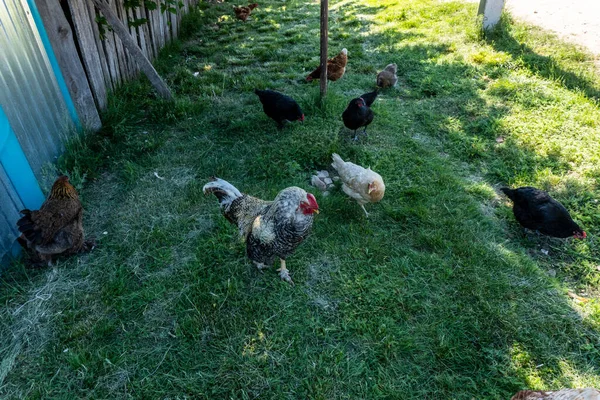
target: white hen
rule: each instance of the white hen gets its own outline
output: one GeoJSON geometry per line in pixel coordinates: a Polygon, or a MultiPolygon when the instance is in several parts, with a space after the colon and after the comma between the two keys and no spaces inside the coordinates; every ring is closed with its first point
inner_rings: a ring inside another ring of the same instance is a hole
{"type": "Polygon", "coordinates": [[[369,168],[365,168],[350,162],[345,162],[339,155],[334,153],[332,156],[333,161],[332,166],[336,169],[343,184],[342,189],[346,194],[357,201],[364,211],[368,218],[368,213],[364,206],[365,204],[378,202],[383,198],[385,191],[385,185],[381,176],[369,168]]]}

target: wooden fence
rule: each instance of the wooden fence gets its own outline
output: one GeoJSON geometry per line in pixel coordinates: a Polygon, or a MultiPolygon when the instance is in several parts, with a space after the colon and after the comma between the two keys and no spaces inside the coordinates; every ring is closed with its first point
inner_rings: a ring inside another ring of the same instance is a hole
{"type": "MultiPolygon", "coordinates": [[[[84,125],[93,129],[99,127],[97,118],[97,112],[103,110],[107,103],[107,93],[117,88],[123,82],[136,77],[139,71],[137,64],[124,47],[119,37],[110,30],[107,25],[101,25],[102,15],[94,6],[92,0],[35,0],[39,3],[46,3],[47,7],[39,7],[45,25],[52,24],[52,20],[58,19],[55,13],[63,11],[64,15],[59,20],[69,21],[67,26],[58,22],[46,29],[57,34],[49,35],[56,52],[74,53],[59,57],[59,62],[77,109],[84,125]],[[68,46],[64,38],[70,33],[75,46],[68,46]],[[79,76],[73,71],[82,68],[85,72],[85,77],[79,76]],[[94,104],[85,99],[85,92],[93,96],[94,104]],[[72,64],[77,59],[81,66],[64,64],[72,64]],[[59,1],[60,5],[56,8],[50,5],[59,1]],[[43,15],[45,9],[49,14],[43,15]],[[66,59],[61,63],[60,58],[66,59]]],[[[125,0],[109,0],[112,9],[129,29],[131,35],[137,43],[145,56],[151,60],[155,59],[162,47],[173,39],[177,38],[181,19],[199,0],[150,0],[157,5],[155,9],[148,9],[147,2],[139,1],[143,6],[132,8],[125,7],[125,0]],[[131,23],[145,19],[148,22],[139,24],[131,23]]]]}

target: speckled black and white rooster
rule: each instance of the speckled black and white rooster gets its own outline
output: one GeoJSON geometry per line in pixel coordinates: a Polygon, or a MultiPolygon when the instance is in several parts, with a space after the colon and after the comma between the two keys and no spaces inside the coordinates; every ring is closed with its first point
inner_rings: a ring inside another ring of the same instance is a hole
{"type": "Polygon", "coordinates": [[[281,279],[293,284],[285,260],[309,234],[313,221],[313,214],[319,212],[319,207],[313,195],[298,187],[290,187],[280,191],[273,201],[265,201],[242,193],[230,183],[222,179],[214,177],[211,182],[207,183],[203,188],[204,194],[213,193],[218,199],[222,213],[229,221],[238,227],[241,237],[245,240],[248,257],[254,262],[259,269],[269,268],[278,256],[281,261],[281,266],[278,270],[281,279]]]}

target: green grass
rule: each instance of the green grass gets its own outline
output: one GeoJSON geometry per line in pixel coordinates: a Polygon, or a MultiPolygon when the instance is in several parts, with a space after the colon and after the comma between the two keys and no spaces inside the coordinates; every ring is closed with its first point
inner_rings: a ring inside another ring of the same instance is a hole
{"type": "Polygon", "coordinates": [[[307,85],[302,78],[318,63],[318,4],[293,0],[285,2],[264,1],[246,24],[232,19],[231,4],[204,4],[184,20],[184,39],[165,48],[155,65],[177,95],[174,104],[158,100],[145,78],[125,85],[110,98],[101,132],[71,143],[57,167],[69,173],[82,192],[87,232],[98,239],[100,246],[88,255],[62,260],[52,270],[30,271],[18,261],[0,277],[0,335],[0,398],[37,398],[260,399],[509,398],[516,390],[600,386],[599,211],[600,143],[599,79],[590,56],[540,30],[505,19],[497,30],[483,37],[474,20],[476,5],[425,0],[347,0],[330,4],[330,54],[349,48],[349,64],[344,79],[330,84],[327,99],[320,103],[317,83],[307,85]],[[249,262],[234,229],[219,213],[215,197],[203,197],[201,188],[211,175],[221,176],[246,192],[269,200],[285,187],[297,185],[315,193],[323,211],[315,220],[313,233],[287,262],[297,286],[282,283],[273,270],[260,274],[249,262]],[[496,188],[503,185],[535,185],[547,189],[568,208],[589,234],[587,241],[556,240],[523,234],[496,188]],[[380,172],[388,188],[382,203],[368,206],[370,218],[338,189],[325,198],[307,184],[313,171],[329,167],[331,152],[380,172]],[[383,91],[373,107],[376,116],[367,138],[353,144],[339,117],[350,99],[374,88],[376,72],[392,61],[399,65],[399,87],[383,91]],[[305,124],[290,123],[281,131],[263,114],[253,88],[276,88],[296,97],[307,117],[305,124]],[[581,304],[567,296],[569,290],[591,299],[581,304]]]}

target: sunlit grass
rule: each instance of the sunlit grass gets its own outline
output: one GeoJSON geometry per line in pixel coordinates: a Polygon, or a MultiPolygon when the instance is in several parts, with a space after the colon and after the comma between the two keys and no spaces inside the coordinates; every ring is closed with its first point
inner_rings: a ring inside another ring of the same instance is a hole
{"type": "Polygon", "coordinates": [[[318,83],[308,84],[303,79],[319,62],[318,2],[261,3],[246,24],[231,17],[231,3],[204,3],[183,22],[184,39],[165,48],[155,66],[178,96],[172,104],[157,99],[145,78],[126,85],[111,97],[101,132],[70,144],[59,165],[80,188],[86,211],[86,228],[101,244],[91,254],[62,261],[51,271],[27,271],[17,262],[2,276],[0,334],[11,339],[0,346],[0,398],[236,398],[345,399],[406,398],[507,399],[519,389],[600,386],[598,255],[600,144],[599,80],[588,55],[537,29],[504,20],[498,30],[483,37],[475,21],[476,5],[425,0],[344,0],[330,4],[330,54],[348,48],[350,61],[344,79],[329,84],[327,99],[319,100],[318,83]],[[297,286],[283,284],[272,270],[259,274],[248,261],[235,229],[219,214],[216,199],[202,195],[202,186],[212,174],[225,178],[245,192],[270,200],[286,186],[297,185],[315,193],[322,210],[311,235],[287,262],[297,286]],[[589,234],[587,241],[556,240],[521,233],[506,199],[497,194],[498,185],[532,185],[544,188],[565,204],[589,234]],[[309,186],[311,173],[329,166],[332,152],[378,171],[388,187],[382,203],[368,206],[370,218],[338,188],[325,197],[309,186]],[[339,117],[351,98],[374,89],[376,72],[392,61],[399,65],[399,86],[381,92],[373,107],[376,114],[367,138],[353,144],[339,117]],[[273,88],[294,96],[307,116],[304,124],[290,123],[281,131],[262,112],[253,88],[273,88]]]}

